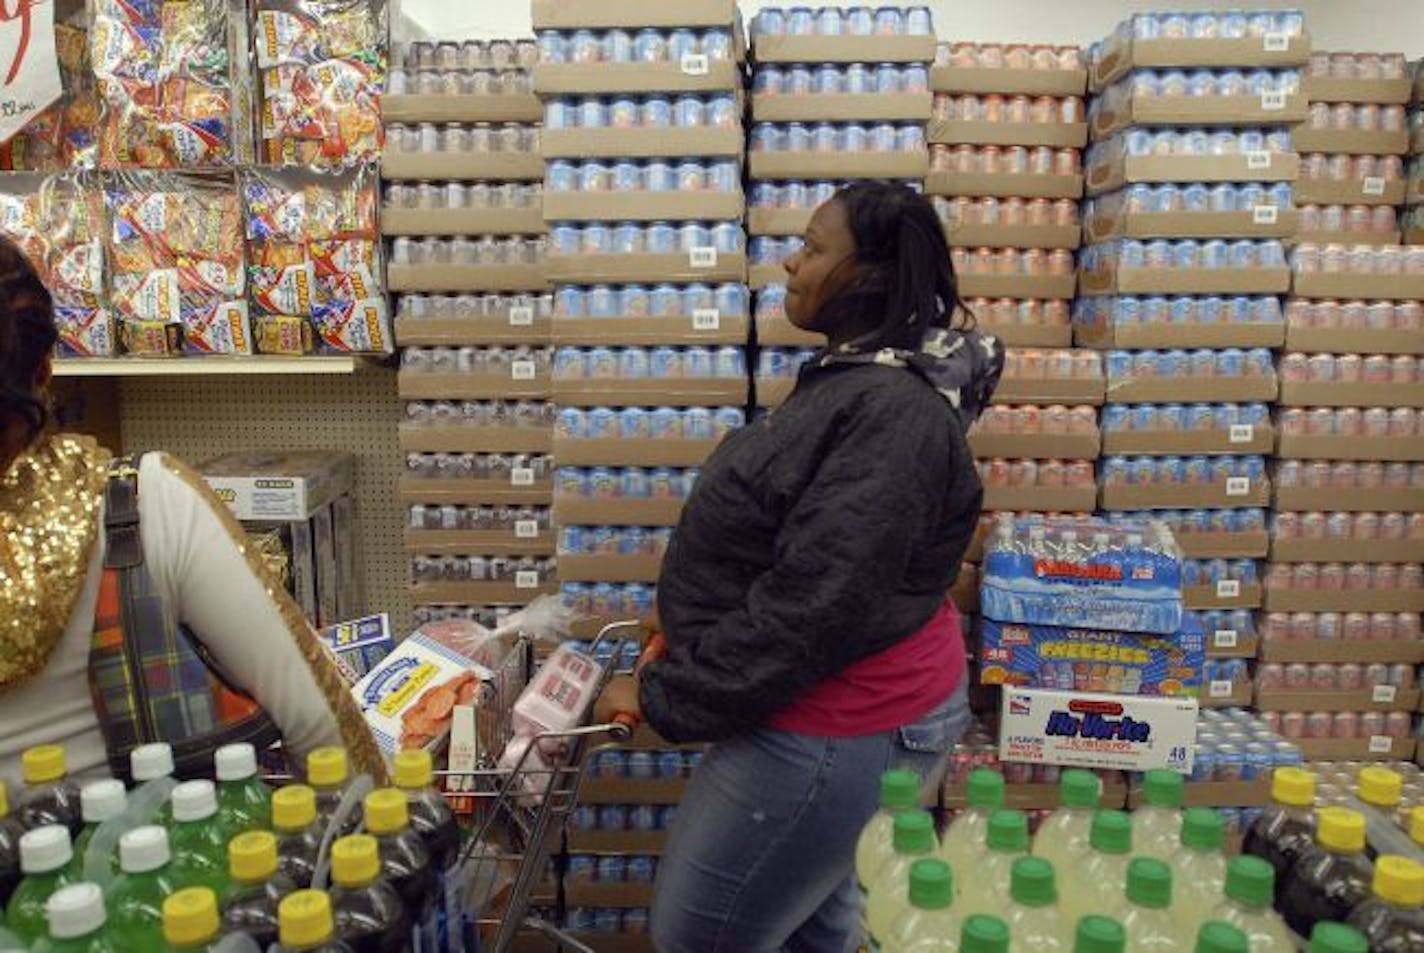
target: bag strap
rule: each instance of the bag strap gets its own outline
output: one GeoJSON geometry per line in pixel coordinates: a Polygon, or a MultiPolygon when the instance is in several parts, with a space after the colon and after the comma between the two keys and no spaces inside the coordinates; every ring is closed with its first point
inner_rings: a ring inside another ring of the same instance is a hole
{"type": "Polygon", "coordinates": [[[113,459],[110,465],[105,491],[105,517],[106,546],[105,569],[128,570],[142,566],[144,562],[140,525],[138,478],[143,453],[113,459]]]}

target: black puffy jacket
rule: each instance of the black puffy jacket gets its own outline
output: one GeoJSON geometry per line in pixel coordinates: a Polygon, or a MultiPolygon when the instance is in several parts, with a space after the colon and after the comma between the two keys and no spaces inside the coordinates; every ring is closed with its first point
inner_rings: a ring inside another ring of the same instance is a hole
{"type": "Polygon", "coordinates": [[[827,355],[803,373],[793,394],[775,413],[731,435],[705,464],[663,565],[658,591],[659,615],[668,639],[668,657],[644,669],[639,696],[644,716],[659,733],[673,742],[715,741],[758,727],[822,680],[918,631],[943,604],[981,514],[982,489],[964,432],[997,382],[1004,352],[995,340],[971,335],[962,340],[974,348],[973,361],[945,362],[942,354],[827,355]]]}

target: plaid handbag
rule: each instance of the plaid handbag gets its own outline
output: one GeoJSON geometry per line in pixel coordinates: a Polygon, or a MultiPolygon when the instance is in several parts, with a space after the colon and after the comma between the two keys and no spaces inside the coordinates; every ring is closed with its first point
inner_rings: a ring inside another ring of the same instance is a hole
{"type": "Polygon", "coordinates": [[[256,702],[226,679],[200,641],[172,615],[144,563],[138,509],[138,456],[113,461],[105,494],[106,553],[89,658],[89,681],[95,707],[104,734],[112,775],[130,781],[129,755],[133,747],[159,741],[171,744],[178,778],[212,777],[212,752],[223,745],[248,741],[260,751],[281,737],[275,725],[256,702]]]}

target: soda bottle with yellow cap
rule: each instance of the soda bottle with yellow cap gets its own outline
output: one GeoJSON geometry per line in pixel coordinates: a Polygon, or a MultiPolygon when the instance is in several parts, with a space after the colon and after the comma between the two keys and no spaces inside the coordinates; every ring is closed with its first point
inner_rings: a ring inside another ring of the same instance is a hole
{"type": "Polygon", "coordinates": [[[1343,922],[1353,909],[1369,897],[1374,868],[1365,853],[1366,825],[1364,817],[1357,812],[1337,807],[1329,807],[1319,810],[1315,845],[1300,856],[1280,896],[1279,908],[1288,925],[1299,935],[1306,935],[1314,924],[1321,921],[1343,922]]]}
{"type": "Polygon", "coordinates": [[[16,817],[10,815],[8,788],[0,781],[0,910],[3,910],[23,876],[20,865],[19,841],[25,831],[16,817]]]}
{"type": "Polygon", "coordinates": [[[272,791],[259,777],[255,746],[245,743],[221,746],[214,754],[214,765],[221,819],[226,828],[235,834],[253,830],[269,830],[271,825],[271,807],[272,791]]]}
{"type": "Polygon", "coordinates": [[[1278,899],[1288,876],[1300,855],[1312,845],[1316,828],[1314,775],[1300,768],[1283,767],[1275,770],[1272,776],[1272,802],[1250,828],[1243,841],[1243,852],[1257,856],[1270,863],[1275,872],[1275,892],[1278,899]]]}
{"type": "Polygon", "coordinates": [[[437,878],[430,856],[421,838],[410,826],[406,795],[398,789],[389,788],[370,792],[364,803],[366,832],[377,839],[384,879],[395,889],[415,918],[421,921],[434,896],[437,878]]]}
{"type": "MultiPolygon", "coordinates": [[[[307,758],[307,782],[315,793],[317,815],[323,830],[330,824],[351,784],[349,760],[344,749],[337,747],[321,747],[311,751],[307,758]]],[[[340,834],[348,834],[356,830],[360,822],[359,812],[353,811],[343,822],[340,834]]]]}
{"type": "Polygon", "coordinates": [[[331,849],[332,879],[331,900],[336,923],[336,936],[351,946],[355,953],[402,953],[411,943],[411,923],[401,898],[382,877],[379,847],[375,838],[368,835],[352,835],[337,840],[331,849]]]}
{"type": "Polygon", "coordinates": [[[1357,775],[1355,794],[1341,805],[1358,811],[1365,816],[1367,825],[1367,854],[1372,860],[1381,855],[1397,855],[1419,862],[1424,862],[1424,851],[1412,841],[1400,818],[1400,811],[1404,798],[1404,779],[1400,773],[1379,765],[1371,765],[1360,769],[1357,775]]]}
{"type": "Polygon", "coordinates": [[[25,787],[16,813],[22,826],[27,830],[46,825],[59,824],[68,828],[71,838],[77,836],[83,825],[80,790],[68,777],[65,749],[61,745],[47,744],[29,748],[22,753],[21,760],[22,775],[25,787]]]}
{"type": "Polygon", "coordinates": [[[239,835],[230,842],[228,851],[231,885],[221,904],[223,921],[226,928],[245,933],[253,938],[264,951],[279,939],[279,908],[282,900],[297,890],[295,882],[279,870],[277,837],[268,831],[254,831],[239,835]]]}
{"type": "Polygon", "coordinates": [[[163,905],[163,933],[166,944],[164,953],[208,953],[221,937],[222,927],[215,893],[207,887],[190,887],[178,891],[165,899],[163,905]]]}
{"type": "Polygon", "coordinates": [[[404,793],[407,800],[411,826],[422,839],[437,871],[445,871],[455,861],[461,841],[460,830],[455,816],[444,796],[433,787],[433,765],[430,753],[422,749],[401,751],[394,759],[393,778],[396,787],[404,793]]]}
{"type": "Polygon", "coordinates": [[[44,949],[49,953],[130,953],[110,938],[106,929],[107,917],[102,891],[96,884],[84,882],[66,887],[55,893],[46,904],[48,941],[44,949]]]}
{"type": "Polygon", "coordinates": [[[1424,949],[1424,866],[1408,858],[1386,855],[1377,858],[1372,888],[1373,896],[1354,910],[1348,918],[1348,924],[1360,930],[1367,938],[1371,953],[1413,953],[1424,949]]]}
{"type": "Polygon", "coordinates": [[[297,891],[283,900],[279,908],[280,930],[279,945],[274,948],[275,953],[356,953],[351,946],[336,939],[333,907],[329,896],[324,892],[308,889],[297,891]]]}
{"type": "Polygon", "coordinates": [[[24,942],[32,944],[46,933],[46,903],[55,892],[78,881],[72,870],[73,853],[68,829],[61,825],[47,825],[27,832],[19,840],[21,868],[24,876],[12,895],[6,910],[6,924],[24,942]]]}
{"type": "Polygon", "coordinates": [[[318,819],[315,792],[305,785],[288,785],[275,792],[272,803],[273,828],[277,839],[278,869],[301,890],[311,886],[322,842],[324,829],[318,819]]]}

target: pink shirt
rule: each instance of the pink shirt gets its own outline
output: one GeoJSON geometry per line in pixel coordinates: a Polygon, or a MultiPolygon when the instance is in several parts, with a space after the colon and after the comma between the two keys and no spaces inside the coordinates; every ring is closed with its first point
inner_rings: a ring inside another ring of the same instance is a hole
{"type": "Polygon", "coordinates": [[[940,704],[956,690],[965,674],[966,659],[959,614],[952,601],[947,601],[921,629],[890,648],[862,660],[817,685],[772,718],[769,728],[821,737],[853,737],[879,733],[911,724],[940,704]]]}

